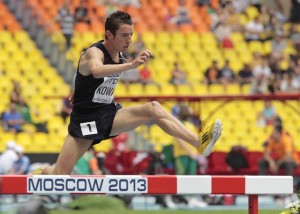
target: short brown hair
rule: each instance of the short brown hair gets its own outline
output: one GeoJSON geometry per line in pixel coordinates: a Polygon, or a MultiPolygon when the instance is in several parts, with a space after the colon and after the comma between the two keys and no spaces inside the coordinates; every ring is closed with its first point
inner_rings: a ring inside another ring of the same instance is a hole
{"type": "Polygon", "coordinates": [[[109,30],[113,35],[116,35],[116,32],[119,28],[121,24],[125,24],[132,25],[133,23],[133,22],[130,15],[126,12],[122,11],[116,11],[112,13],[111,13],[107,18],[105,22],[105,31],[109,30]]]}

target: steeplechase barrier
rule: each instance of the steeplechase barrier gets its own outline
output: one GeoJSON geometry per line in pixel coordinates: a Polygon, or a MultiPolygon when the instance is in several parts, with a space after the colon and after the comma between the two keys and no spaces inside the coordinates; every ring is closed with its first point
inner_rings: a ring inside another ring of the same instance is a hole
{"type": "Polygon", "coordinates": [[[206,175],[200,176],[191,176],[155,175],[151,176],[147,175],[105,175],[101,176],[53,175],[0,175],[0,194],[56,194],[60,195],[69,194],[184,194],[225,194],[248,195],[248,214],[258,214],[258,195],[284,195],[293,193],[293,176],[210,176],[206,175]]]}

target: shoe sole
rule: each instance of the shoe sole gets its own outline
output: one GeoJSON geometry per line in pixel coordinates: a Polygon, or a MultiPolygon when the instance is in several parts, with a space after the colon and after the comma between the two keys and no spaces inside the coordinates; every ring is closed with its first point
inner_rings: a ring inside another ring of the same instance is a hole
{"type": "Polygon", "coordinates": [[[220,119],[217,119],[214,126],[212,134],[212,138],[205,150],[203,154],[206,157],[208,157],[210,154],[215,144],[221,135],[222,133],[222,123],[220,119]]]}

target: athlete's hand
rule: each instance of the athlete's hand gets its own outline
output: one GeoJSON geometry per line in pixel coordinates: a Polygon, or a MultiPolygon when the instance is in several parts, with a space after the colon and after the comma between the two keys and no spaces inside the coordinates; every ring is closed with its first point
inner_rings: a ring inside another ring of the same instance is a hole
{"type": "Polygon", "coordinates": [[[144,50],[146,51],[143,51],[136,56],[136,57],[131,63],[134,69],[135,68],[136,68],[146,63],[151,56],[152,58],[152,53],[148,50],[144,50]]]}

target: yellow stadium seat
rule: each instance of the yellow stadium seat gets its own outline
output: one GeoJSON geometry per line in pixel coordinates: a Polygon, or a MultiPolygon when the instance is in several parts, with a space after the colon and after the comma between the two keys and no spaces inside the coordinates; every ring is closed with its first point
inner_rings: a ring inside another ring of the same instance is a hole
{"type": "Polygon", "coordinates": [[[142,85],[143,84],[137,83],[133,84],[130,84],[129,87],[129,95],[134,96],[140,96],[144,95],[144,89],[142,85]]]}
{"type": "Polygon", "coordinates": [[[145,87],[145,95],[153,96],[153,95],[157,96],[160,95],[161,92],[158,86],[153,84],[147,84],[145,87]]]}
{"type": "Polygon", "coordinates": [[[252,6],[248,6],[245,10],[245,12],[249,18],[251,20],[252,20],[259,15],[259,12],[256,7],[252,6]]]}
{"type": "Polygon", "coordinates": [[[17,133],[16,136],[16,140],[17,144],[24,145],[24,144],[28,144],[32,143],[32,138],[31,134],[24,132],[19,132],[21,133],[17,133]]]}
{"type": "Polygon", "coordinates": [[[257,52],[261,54],[263,53],[263,47],[262,42],[258,41],[250,41],[249,44],[249,49],[250,49],[252,53],[257,52]]]}
{"type": "Polygon", "coordinates": [[[142,35],[142,39],[146,45],[150,44],[154,44],[156,41],[156,36],[154,32],[144,32],[142,35]]]}
{"type": "Polygon", "coordinates": [[[13,40],[12,35],[10,31],[0,31],[0,39],[1,37],[0,43],[5,44],[8,42],[11,42],[13,40]]]}
{"type": "Polygon", "coordinates": [[[172,51],[177,52],[175,53],[180,53],[185,51],[186,49],[186,47],[184,43],[171,43],[171,47],[172,51]]]}
{"type": "Polygon", "coordinates": [[[207,86],[201,83],[197,83],[199,84],[195,84],[193,85],[194,89],[194,94],[197,95],[204,95],[208,93],[207,90],[207,86]]]}
{"type": "Polygon", "coordinates": [[[27,32],[25,31],[18,31],[20,32],[16,32],[13,34],[14,40],[20,44],[21,44],[28,41],[28,40],[32,40],[31,39],[27,32]]]}
{"type": "Polygon", "coordinates": [[[230,65],[234,72],[235,73],[237,74],[244,66],[244,63],[239,60],[231,60],[230,63],[230,65]]]}
{"type": "Polygon", "coordinates": [[[164,44],[169,45],[171,42],[171,37],[169,33],[167,32],[159,32],[158,34],[157,32],[156,42],[159,44],[164,44]]]}
{"type": "Polygon", "coordinates": [[[15,135],[14,133],[8,132],[3,132],[0,136],[1,141],[0,144],[6,145],[7,142],[11,140],[15,141],[16,136],[15,135]]]}
{"type": "Polygon", "coordinates": [[[224,91],[224,90],[223,86],[219,84],[213,84],[209,86],[208,92],[209,94],[213,94],[218,95],[226,93],[224,91]]]}
{"type": "MultiPolygon", "coordinates": [[[[191,84],[195,85],[199,84],[203,81],[204,77],[202,73],[197,67],[193,68],[194,66],[195,65],[191,66],[192,71],[191,69],[188,73],[188,79],[191,83],[191,84]]],[[[188,69],[187,70],[188,72],[188,69]]]]}
{"type": "Polygon", "coordinates": [[[229,84],[228,86],[227,84],[227,89],[226,93],[229,94],[236,95],[240,94],[240,88],[238,84],[229,84]]]}
{"type": "Polygon", "coordinates": [[[270,54],[272,50],[271,46],[271,42],[269,41],[267,41],[263,43],[263,53],[266,54],[270,54]]]}
{"type": "Polygon", "coordinates": [[[194,90],[190,85],[186,84],[187,85],[179,85],[178,88],[178,95],[181,95],[190,96],[194,94],[194,90]]]}
{"type": "Polygon", "coordinates": [[[239,43],[244,42],[245,42],[244,34],[243,34],[239,32],[232,32],[230,37],[234,43],[235,45],[239,45],[239,43]]]}
{"type": "Polygon", "coordinates": [[[242,63],[249,64],[251,63],[253,59],[253,55],[252,55],[251,51],[246,51],[244,52],[238,52],[240,53],[239,55],[239,59],[240,59],[242,63]]]}
{"type": "Polygon", "coordinates": [[[200,37],[202,42],[202,44],[205,48],[206,45],[207,47],[211,46],[215,46],[217,45],[217,41],[213,33],[209,32],[205,32],[207,33],[203,33],[200,37]]]}
{"type": "Polygon", "coordinates": [[[288,45],[284,50],[284,54],[287,58],[288,57],[291,55],[296,55],[297,53],[296,49],[291,45],[288,45]]]}
{"type": "Polygon", "coordinates": [[[37,132],[35,133],[34,133],[32,137],[33,143],[35,145],[45,144],[49,143],[48,134],[41,132],[37,132]]]}
{"type": "Polygon", "coordinates": [[[103,141],[99,144],[96,144],[94,147],[95,151],[100,152],[107,152],[111,151],[112,147],[113,147],[112,142],[110,139],[108,140],[103,141]]]}
{"type": "Polygon", "coordinates": [[[0,77],[0,83],[1,81],[0,87],[1,93],[5,94],[9,94],[9,93],[12,89],[13,86],[11,81],[10,78],[6,77],[0,77]]]}
{"type": "Polygon", "coordinates": [[[186,43],[186,38],[183,32],[178,31],[176,32],[172,32],[171,35],[171,44],[184,46],[186,43]]]}
{"type": "Polygon", "coordinates": [[[191,33],[187,33],[186,36],[186,41],[189,46],[200,46],[201,41],[200,36],[198,33],[194,32],[189,32],[191,33]]]}
{"type": "Polygon", "coordinates": [[[239,15],[239,20],[241,25],[245,26],[249,21],[250,19],[247,17],[248,16],[242,13],[240,14],[239,15]]]}
{"type": "Polygon", "coordinates": [[[64,122],[62,118],[63,117],[58,116],[54,116],[52,117],[48,120],[47,127],[50,132],[52,132],[56,130],[57,131],[62,127],[64,126],[64,122]]]}
{"type": "Polygon", "coordinates": [[[161,94],[164,95],[168,95],[172,96],[176,95],[177,92],[176,91],[174,85],[167,83],[168,84],[164,84],[163,83],[162,88],[161,94]]]}

